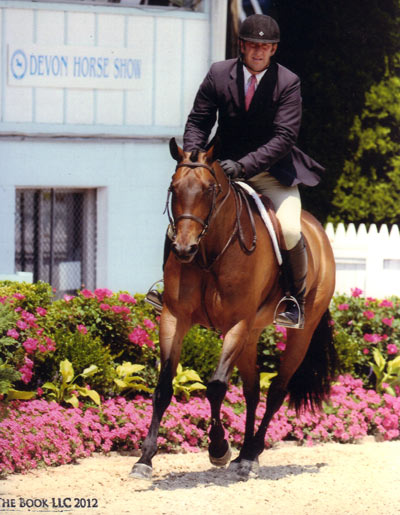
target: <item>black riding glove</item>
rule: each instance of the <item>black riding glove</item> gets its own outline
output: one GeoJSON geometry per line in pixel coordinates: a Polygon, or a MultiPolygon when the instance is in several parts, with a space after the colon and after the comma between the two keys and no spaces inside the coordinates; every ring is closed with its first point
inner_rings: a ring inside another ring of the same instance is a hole
{"type": "Polygon", "coordinates": [[[245,176],[243,165],[240,163],[229,159],[227,160],[220,161],[220,164],[224,171],[227,176],[234,180],[245,176]]]}

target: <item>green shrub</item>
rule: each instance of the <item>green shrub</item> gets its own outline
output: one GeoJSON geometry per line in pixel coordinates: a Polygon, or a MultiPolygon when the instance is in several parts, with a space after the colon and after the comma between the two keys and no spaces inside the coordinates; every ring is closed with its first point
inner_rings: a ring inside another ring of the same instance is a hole
{"type": "MultiPolygon", "coordinates": [[[[0,359],[4,361],[5,363],[14,364],[18,363],[19,359],[15,356],[17,350],[20,346],[15,339],[7,335],[7,331],[14,329],[19,316],[15,312],[13,306],[8,303],[0,304],[0,359]]],[[[23,359],[23,355],[21,355],[21,360],[23,359]]]]}
{"type": "Polygon", "coordinates": [[[222,347],[222,341],[220,336],[216,333],[199,326],[193,326],[184,338],[182,352],[180,361],[183,367],[195,370],[199,375],[202,381],[206,383],[209,381],[216,368],[222,347]]]}
{"type": "Polygon", "coordinates": [[[143,321],[145,319],[149,319],[154,323],[158,322],[160,317],[157,314],[154,309],[149,303],[145,302],[145,295],[136,293],[134,297],[137,301],[134,307],[135,313],[139,320],[139,321],[143,321]]]}
{"type": "Polygon", "coordinates": [[[272,373],[277,371],[277,370],[282,352],[277,346],[279,344],[283,346],[285,345],[286,337],[286,330],[278,326],[268,326],[263,331],[260,337],[258,347],[258,365],[260,373],[272,373]]]}
{"type": "Polygon", "coordinates": [[[20,307],[25,310],[35,313],[38,307],[47,308],[51,304],[53,297],[53,291],[51,286],[45,282],[39,281],[33,284],[24,282],[15,282],[6,280],[8,281],[0,281],[0,299],[6,298],[16,307],[20,307]]]}
{"type": "Polygon", "coordinates": [[[363,366],[365,373],[369,366],[367,357],[362,354],[362,350],[359,339],[349,334],[349,331],[335,324],[334,341],[335,347],[337,354],[338,366],[342,374],[350,374],[355,377],[359,376],[361,369],[361,363],[365,362],[363,366]]]}
{"type": "Polygon", "coordinates": [[[145,369],[143,376],[150,386],[156,385],[158,352],[154,342],[158,343],[158,327],[151,318],[151,312],[143,304],[137,307],[135,298],[125,292],[114,293],[106,289],[98,289],[93,292],[84,290],[75,296],[68,296],[49,304],[51,288],[43,283],[36,285],[24,285],[7,282],[3,288],[4,296],[0,298],[0,358],[15,370],[21,372],[21,379],[17,385],[18,388],[27,389],[37,388],[45,382],[57,379],[60,360],[69,359],[75,369],[80,370],[95,363],[101,371],[93,378],[93,386],[97,388],[105,395],[112,395],[116,390],[114,381],[116,364],[127,360],[144,365],[145,369]]]}
{"type": "Polygon", "coordinates": [[[0,359],[0,400],[3,395],[6,395],[16,382],[21,378],[21,374],[12,367],[10,365],[6,364],[0,359]]]}
{"type": "Polygon", "coordinates": [[[109,349],[112,355],[121,361],[126,360],[138,363],[138,358],[141,354],[141,348],[147,345],[154,346],[149,336],[149,331],[140,326],[135,307],[136,300],[125,292],[114,293],[105,289],[99,289],[92,292],[84,290],[74,297],[67,297],[67,300],[62,299],[54,302],[48,310],[46,321],[47,330],[55,334],[60,330],[66,332],[75,332],[78,326],[83,328],[94,338],[100,338],[105,348],[109,349]],[[143,333],[137,333],[138,329],[143,329],[143,333]]]}
{"type": "MultiPolygon", "coordinates": [[[[86,298],[82,295],[78,295],[70,300],[66,301],[62,299],[55,301],[49,309],[47,314],[46,321],[48,330],[56,336],[63,332],[68,333],[75,333],[78,326],[84,326],[90,335],[94,338],[100,338],[105,348],[109,348],[114,355],[128,353],[128,350],[132,345],[128,338],[129,329],[126,319],[114,313],[111,309],[105,310],[101,309],[101,303],[95,298],[86,298]]],[[[114,303],[107,303],[107,305],[118,305],[114,303]]]]}
{"type": "Polygon", "coordinates": [[[400,301],[396,296],[381,300],[363,297],[361,290],[354,288],[350,296],[342,294],[334,297],[331,304],[331,313],[334,320],[334,341],[338,354],[342,371],[350,373],[356,378],[361,378],[367,387],[375,387],[376,379],[373,369],[374,361],[373,354],[376,349],[382,354],[384,360],[392,360],[400,351],[399,339],[400,319],[400,301]]]}
{"type": "MultiPolygon", "coordinates": [[[[2,282],[0,286],[3,295],[0,299],[0,358],[4,366],[12,369],[21,375],[15,386],[20,390],[32,390],[45,382],[59,380],[59,363],[68,359],[74,369],[80,371],[94,364],[99,371],[90,378],[90,386],[106,397],[115,395],[119,392],[115,382],[118,367],[127,362],[144,367],[139,374],[148,389],[154,388],[158,377],[159,355],[159,334],[158,317],[151,306],[145,303],[143,295],[130,296],[127,292],[114,293],[106,289],[99,289],[92,292],[84,290],[77,295],[51,302],[51,288],[44,283],[29,285],[18,283],[2,282]]],[[[355,289],[351,295],[336,295],[331,304],[331,311],[334,322],[334,337],[342,371],[362,379],[366,386],[373,387],[384,380],[376,377],[376,349],[386,364],[384,370],[391,370],[391,363],[399,353],[400,299],[395,297],[381,300],[361,297],[361,290],[355,289]]],[[[181,359],[182,368],[197,371],[202,382],[207,383],[216,369],[223,343],[220,334],[195,325],[184,338],[181,359]]],[[[277,326],[269,326],[262,332],[258,348],[258,366],[268,382],[271,374],[277,370],[285,344],[286,330],[277,326]]],[[[236,370],[232,377],[234,384],[239,380],[236,370]]],[[[9,377],[7,385],[16,380],[9,377]]],[[[132,387],[127,395],[134,395],[132,387]]]]}
{"type": "MultiPolygon", "coordinates": [[[[21,373],[17,371],[26,366],[26,352],[22,344],[28,338],[37,338],[38,343],[43,343],[44,336],[36,334],[40,327],[40,322],[37,318],[41,318],[37,313],[38,308],[44,309],[50,305],[53,297],[52,289],[50,285],[40,281],[34,284],[8,281],[0,281],[0,358],[7,366],[12,368],[18,374],[17,387],[23,389],[27,388],[24,374],[22,377],[25,381],[21,381],[21,373]],[[31,318],[31,323],[26,323],[26,329],[17,328],[17,322],[24,323],[24,316],[27,312],[31,318]],[[11,337],[7,332],[13,331],[20,337],[11,337]]],[[[29,384],[29,389],[33,386],[29,384]]]]}
{"type": "MultiPolygon", "coordinates": [[[[44,319],[45,309],[38,306],[37,308],[43,315],[36,314],[36,316],[20,306],[16,308],[14,302],[14,295],[11,298],[3,299],[4,303],[0,304],[0,358],[4,363],[20,373],[20,380],[17,382],[16,387],[23,390],[35,388],[40,380],[38,376],[32,380],[33,373],[32,371],[37,357],[40,361],[46,355],[54,349],[54,342],[44,333],[44,329],[41,325],[44,319]]],[[[21,300],[28,305],[34,305],[28,297],[21,300]]]]}
{"type": "MultiPolygon", "coordinates": [[[[145,365],[143,376],[150,387],[154,387],[157,380],[157,373],[158,351],[156,347],[158,340],[158,326],[155,322],[152,310],[147,308],[143,300],[138,301],[126,292],[120,292],[114,293],[106,289],[98,289],[93,292],[84,290],[74,297],[69,296],[54,302],[48,310],[46,318],[46,326],[47,330],[57,342],[57,349],[60,341],[61,347],[65,347],[64,342],[67,335],[75,334],[74,338],[82,338],[75,333],[82,331],[87,333],[84,346],[88,350],[89,342],[93,341],[91,359],[85,365],[94,363],[101,369],[105,368],[104,373],[97,374],[93,380],[102,382],[95,385],[100,392],[111,394],[110,388],[115,388],[113,380],[115,376],[115,370],[111,373],[110,366],[126,361],[145,365]],[[98,359],[105,352],[104,365],[98,359]]],[[[56,362],[63,357],[68,358],[75,368],[79,368],[85,353],[73,355],[71,349],[68,355],[59,355],[57,350],[55,358],[56,362]]],[[[76,344],[69,344],[68,349],[75,348],[76,344]]]]}
{"type": "Polygon", "coordinates": [[[109,348],[105,346],[99,337],[93,338],[89,333],[84,334],[77,330],[73,332],[68,332],[61,330],[57,330],[53,337],[56,343],[56,351],[37,358],[35,362],[35,376],[40,378],[40,382],[53,382],[57,380],[59,375],[59,366],[60,362],[67,360],[71,363],[73,369],[78,371],[83,370],[93,365],[98,367],[98,372],[87,380],[90,386],[105,396],[112,396],[114,392],[114,384],[115,370],[114,361],[111,355],[109,348]]]}
{"type": "Polygon", "coordinates": [[[158,378],[158,367],[160,362],[159,349],[159,317],[150,304],[144,301],[145,295],[136,293],[135,298],[137,302],[133,309],[139,327],[144,327],[155,347],[150,347],[147,345],[134,349],[133,358],[130,360],[135,363],[144,365],[145,367],[141,374],[147,382],[147,385],[151,388],[155,388],[158,378]]]}

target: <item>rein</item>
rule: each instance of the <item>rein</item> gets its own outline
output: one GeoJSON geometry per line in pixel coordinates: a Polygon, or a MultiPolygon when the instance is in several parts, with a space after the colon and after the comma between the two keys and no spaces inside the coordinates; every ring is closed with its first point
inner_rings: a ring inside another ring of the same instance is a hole
{"type": "MultiPolygon", "coordinates": [[[[202,264],[198,260],[198,266],[208,272],[218,259],[223,255],[237,235],[241,248],[245,253],[250,254],[255,250],[256,246],[257,237],[254,218],[249,202],[246,195],[242,189],[229,179],[229,185],[227,193],[217,207],[217,197],[222,191],[221,186],[218,182],[214,169],[205,163],[195,162],[190,163],[181,163],[176,166],[176,170],[182,167],[193,168],[206,168],[211,174],[216,181],[213,187],[213,193],[211,205],[208,215],[204,220],[190,213],[185,213],[174,219],[171,213],[171,205],[172,183],[168,189],[166,204],[164,210],[167,214],[172,231],[171,239],[173,242],[176,237],[176,225],[182,219],[190,219],[201,225],[202,229],[197,238],[198,245],[207,233],[211,219],[217,215],[233,191],[235,203],[235,223],[232,231],[228,239],[220,253],[209,263],[202,264]],[[241,220],[241,218],[244,204],[250,222],[253,235],[252,244],[248,247],[245,242],[245,238],[241,220]]],[[[206,261],[204,255],[202,260],[206,261]]]]}
{"type": "Polygon", "coordinates": [[[237,186],[233,181],[231,184],[235,193],[236,211],[236,216],[238,224],[239,238],[239,242],[242,248],[246,253],[250,254],[254,251],[256,247],[257,237],[255,223],[253,213],[250,206],[247,196],[241,188],[237,186]],[[242,210],[243,201],[244,201],[249,219],[250,221],[253,235],[253,239],[251,247],[247,247],[245,243],[244,235],[242,226],[240,222],[240,217],[242,210]]]}

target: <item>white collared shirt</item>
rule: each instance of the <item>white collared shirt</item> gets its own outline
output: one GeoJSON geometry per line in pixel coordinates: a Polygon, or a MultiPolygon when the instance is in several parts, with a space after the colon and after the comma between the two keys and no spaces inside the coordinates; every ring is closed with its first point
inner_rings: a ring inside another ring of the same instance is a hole
{"type": "Polygon", "coordinates": [[[264,75],[268,69],[268,68],[257,74],[253,74],[245,67],[247,66],[243,66],[244,76],[244,80],[245,94],[247,93],[247,89],[248,89],[251,76],[253,75],[256,77],[256,81],[257,81],[255,86],[257,90],[257,88],[259,83],[264,75]]]}

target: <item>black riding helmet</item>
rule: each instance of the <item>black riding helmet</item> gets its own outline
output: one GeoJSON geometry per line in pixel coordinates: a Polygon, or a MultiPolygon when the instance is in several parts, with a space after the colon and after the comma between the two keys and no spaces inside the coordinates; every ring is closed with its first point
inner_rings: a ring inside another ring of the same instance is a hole
{"type": "Polygon", "coordinates": [[[251,42],[260,43],[278,43],[280,40],[280,30],[276,21],[270,16],[259,14],[254,14],[246,18],[240,26],[239,39],[251,42]]]}

